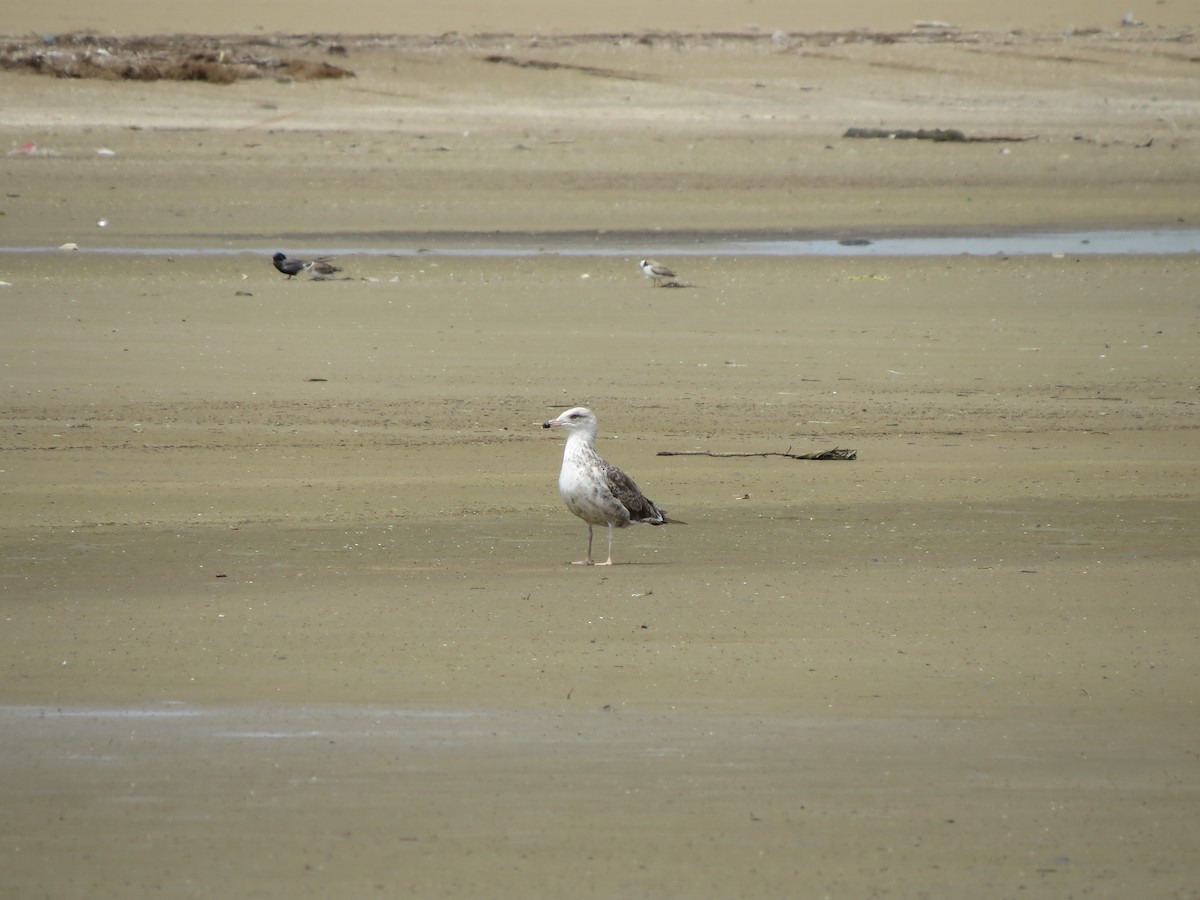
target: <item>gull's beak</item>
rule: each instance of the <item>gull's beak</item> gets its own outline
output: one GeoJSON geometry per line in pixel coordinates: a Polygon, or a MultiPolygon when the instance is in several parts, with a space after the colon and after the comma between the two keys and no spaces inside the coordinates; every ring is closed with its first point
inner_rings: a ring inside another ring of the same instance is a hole
{"type": "Polygon", "coordinates": [[[558,426],[562,424],[557,418],[556,419],[543,422],[542,427],[546,429],[552,428],[558,426]]]}

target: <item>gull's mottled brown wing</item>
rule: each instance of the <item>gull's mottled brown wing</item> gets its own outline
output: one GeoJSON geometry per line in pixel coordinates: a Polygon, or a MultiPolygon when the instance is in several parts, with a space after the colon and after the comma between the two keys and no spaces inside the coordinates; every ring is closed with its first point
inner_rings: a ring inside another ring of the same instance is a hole
{"type": "Polygon", "coordinates": [[[609,490],[618,501],[628,510],[631,520],[635,522],[650,522],[658,525],[663,519],[663,515],[654,503],[643,495],[633,479],[616,466],[602,460],[602,472],[609,490]]]}

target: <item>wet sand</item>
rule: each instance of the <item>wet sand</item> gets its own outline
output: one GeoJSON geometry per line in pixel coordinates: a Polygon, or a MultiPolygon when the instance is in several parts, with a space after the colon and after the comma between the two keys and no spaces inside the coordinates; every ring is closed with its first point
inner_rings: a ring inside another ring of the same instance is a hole
{"type": "Polygon", "coordinates": [[[839,237],[1109,227],[1190,228],[1197,202],[1193,53],[1179,21],[1066,36],[1023,9],[1029,32],[946,42],[514,39],[397,39],[349,48],[354,82],[214,85],[69,82],[0,72],[3,147],[35,139],[61,156],[4,160],[3,245],[229,249],[238,255],[3,253],[2,615],[0,887],[14,896],[695,896],[1196,896],[1196,495],[1197,257],[1072,255],[836,259],[690,256],[671,260],[685,288],[653,289],[628,258],[411,254],[417,247],[598,246],[640,235],[647,245],[766,233],[839,237]],[[687,525],[619,531],[613,568],[572,568],[587,534],[556,497],[561,442],[537,424],[577,402],[598,410],[601,450],[687,525]],[[848,126],[948,127],[1036,140],[953,144],[842,139],[848,126]],[[284,280],[268,255],[358,248],[404,253],[343,254],[344,281],[284,280]],[[856,462],[657,455],[660,451],[803,452],[854,447],[856,462]]]}

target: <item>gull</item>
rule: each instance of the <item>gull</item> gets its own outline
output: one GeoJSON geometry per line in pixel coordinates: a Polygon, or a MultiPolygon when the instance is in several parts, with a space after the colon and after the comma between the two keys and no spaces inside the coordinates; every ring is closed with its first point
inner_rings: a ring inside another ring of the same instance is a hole
{"type": "Polygon", "coordinates": [[[644,275],[652,280],[654,286],[660,286],[663,279],[675,278],[676,274],[672,269],[653,260],[642,259],[639,264],[644,275]]]}
{"type": "Polygon", "coordinates": [[[296,259],[289,259],[283,252],[276,252],[273,257],[275,269],[291,278],[303,271],[307,271],[313,278],[320,280],[342,270],[326,261],[332,258],[328,256],[318,257],[312,260],[296,259]]]}
{"type": "Polygon", "coordinates": [[[655,525],[687,523],[667,517],[666,513],[642,493],[631,477],[596,454],[594,447],[598,425],[596,415],[586,407],[576,407],[565,411],[556,418],[543,423],[543,429],[562,428],[567,434],[562,466],[559,477],[559,491],[567,508],[588,524],[588,542],[586,558],[572,563],[576,565],[612,565],[613,529],[643,523],[655,525]],[[596,563],[592,557],[593,529],[595,525],[606,525],[608,529],[608,559],[602,563],[596,563]]]}
{"type": "Polygon", "coordinates": [[[338,272],[342,271],[342,269],[325,261],[331,257],[321,257],[310,261],[304,266],[304,270],[308,272],[313,279],[320,280],[324,280],[338,272]]]}

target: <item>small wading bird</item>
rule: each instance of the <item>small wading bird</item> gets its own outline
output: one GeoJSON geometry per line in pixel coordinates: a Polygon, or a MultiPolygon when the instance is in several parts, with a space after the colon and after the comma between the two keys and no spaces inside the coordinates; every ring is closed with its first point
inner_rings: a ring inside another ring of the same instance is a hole
{"type": "Polygon", "coordinates": [[[641,270],[645,276],[651,279],[654,286],[661,286],[663,279],[672,279],[678,276],[672,269],[653,260],[644,260],[639,263],[641,270]]]}
{"type": "Polygon", "coordinates": [[[667,517],[666,513],[642,493],[632,478],[597,454],[594,447],[598,424],[595,414],[588,408],[576,407],[565,411],[556,418],[543,423],[543,429],[562,428],[567,436],[559,482],[560,493],[567,508],[588,524],[588,542],[586,559],[575,561],[575,565],[597,565],[592,556],[593,526],[606,525],[608,529],[608,559],[602,565],[612,565],[613,529],[643,523],[654,525],[687,523],[667,517]]]}
{"type": "Polygon", "coordinates": [[[275,269],[291,278],[303,271],[307,272],[315,279],[322,280],[342,270],[335,266],[326,261],[332,258],[327,256],[315,258],[311,260],[297,259],[289,259],[283,252],[276,252],[273,257],[275,269]]]}

